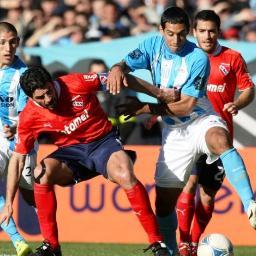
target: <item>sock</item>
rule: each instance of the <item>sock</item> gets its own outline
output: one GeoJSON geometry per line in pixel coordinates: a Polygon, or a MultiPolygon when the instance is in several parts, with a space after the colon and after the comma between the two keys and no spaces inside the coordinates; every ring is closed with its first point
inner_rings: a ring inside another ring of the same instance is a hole
{"type": "Polygon", "coordinates": [[[193,225],[191,231],[191,242],[195,243],[199,243],[199,240],[209,222],[210,222],[214,208],[214,205],[203,205],[200,199],[199,199],[196,205],[196,206],[193,225]]]}
{"type": "Polygon", "coordinates": [[[182,192],[178,199],[176,209],[179,226],[180,236],[180,241],[183,242],[190,242],[190,229],[193,218],[195,205],[195,194],[191,194],[183,192],[182,192]]]}
{"type": "MultiPolygon", "coordinates": [[[[7,226],[5,221],[1,225],[1,227],[4,231],[10,238],[15,248],[16,248],[16,242],[23,241],[25,241],[19,233],[17,229],[14,221],[13,218],[10,218],[9,224],[7,226]]],[[[0,210],[2,210],[5,204],[5,200],[3,196],[0,196],[0,210]]]]}
{"type": "Polygon", "coordinates": [[[128,199],[130,203],[133,210],[138,218],[144,229],[148,235],[149,241],[151,243],[153,243],[157,241],[163,241],[163,237],[161,235],[159,231],[158,226],[155,215],[154,215],[147,192],[142,184],[138,181],[134,187],[128,190],[125,190],[128,199]]]}
{"type": "Polygon", "coordinates": [[[35,201],[36,203],[39,222],[42,235],[46,241],[50,244],[53,249],[55,249],[59,248],[58,235],[57,223],[56,219],[57,203],[53,185],[44,185],[35,183],[34,186],[35,201]]]}
{"type": "Polygon", "coordinates": [[[241,157],[235,148],[233,148],[226,151],[222,154],[221,153],[220,158],[223,164],[227,179],[236,191],[238,194],[243,204],[245,211],[247,211],[249,204],[251,200],[254,200],[254,197],[247,171],[243,161],[241,157]]]}
{"type": "Polygon", "coordinates": [[[160,231],[164,238],[164,242],[165,242],[169,250],[171,255],[176,255],[174,254],[178,251],[177,250],[176,231],[178,223],[177,222],[177,218],[176,213],[174,210],[172,213],[167,216],[163,217],[161,217],[157,216],[157,219],[160,231]]]}

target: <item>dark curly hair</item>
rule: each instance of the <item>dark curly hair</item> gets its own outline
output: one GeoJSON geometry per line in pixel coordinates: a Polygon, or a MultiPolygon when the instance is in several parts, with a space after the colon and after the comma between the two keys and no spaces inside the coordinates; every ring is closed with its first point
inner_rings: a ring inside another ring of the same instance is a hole
{"type": "Polygon", "coordinates": [[[32,97],[35,90],[38,89],[42,89],[46,88],[46,84],[53,81],[49,72],[44,68],[40,66],[33,66],[29,68],[21,75],[20,79],[20,83],[21,87],[27,96],[32,97]]]}

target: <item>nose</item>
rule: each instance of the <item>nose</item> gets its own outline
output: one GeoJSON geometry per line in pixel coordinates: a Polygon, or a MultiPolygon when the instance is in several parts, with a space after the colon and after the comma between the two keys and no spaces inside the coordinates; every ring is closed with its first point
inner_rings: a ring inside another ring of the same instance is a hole
{"type": "Polygon", "coordinates": [[[209,39],[211,38],[211,35],[209,31],[207,31],[206,34],[206,38],[209,39]]]}
{"type": "Polygon", "coordinates": [[[7,41],[4,45],[4,48],[5,50],[10,52],[12,47],[11,48],[11,44],[8,42],[7,41]]]}
{"type": "Polygon", "coordinates": [[[179,35],[174,35],[174,43],[176,44],[180,42],[180,38],[179,35]]]}
{"type": "Polygon", "coordinates": [[[48,95],[46,94],[44,99],[45,103],[45,105],[49,105],[51,103],[52,99],[52,95],[48,95]]]}

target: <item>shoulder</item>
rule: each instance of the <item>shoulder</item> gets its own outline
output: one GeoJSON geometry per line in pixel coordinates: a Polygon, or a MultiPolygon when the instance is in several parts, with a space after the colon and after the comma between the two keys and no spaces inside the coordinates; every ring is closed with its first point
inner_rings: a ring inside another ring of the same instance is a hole
{"type": "Polygon", "coordinates": [[[27,65],[17,56],[16,55],[13,63],[13,67],[16,69],[21,70],[19,71],[23,72],[27,69],[27,65]]]}
{"type": "Polygon", "coordinates": [[[36,109],[42,108],[41,107],[37,105],[30,99],[29,99],[26,105],[22,111],[20,112],[19,117],[19,123],[32,123],[34,119],[35,115],[35,113],[39,112],[40,114],[40,111],[36,109]]]}
{"type": "Polygon", "coordinates": [[[237,51],[233,49],[223,46],[222,45],[222,49],[221,51],[222,55],[223,55],[227,58],[233,59],[236,60],[241,60],[243,59],[241,54],[237,51]]]}
{"type": "Polygon", "coordinates": [[[153,47],[160,46],[164,43],[164,38],[160,35],[155,35],[157,36],[152,36],[144,40],[143,43],[145,46],[149,46],[153,47]]]}
{"type": "Polygon", "coordinates": [[[190,41],[187,41],[185,47],[185,53],[188,57],[191,62],[202,62],[207,63],[209,62],[207,54],[200,48],[194,43],[190,41]]]}

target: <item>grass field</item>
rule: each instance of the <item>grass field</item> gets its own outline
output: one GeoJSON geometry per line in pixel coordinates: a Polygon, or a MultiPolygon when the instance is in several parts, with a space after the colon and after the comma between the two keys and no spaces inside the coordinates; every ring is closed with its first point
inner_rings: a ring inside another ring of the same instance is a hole
{"type": "MultiPolygon", "coordinates": [[[[147,246],[143,244],[134,244],[130,245],[126,244],[95,244],[73,243],[63,243],[62,248],[63,256],[148,256],[153,254],[149,252],[143,254],[143,249],[147,246]]],[[[256,256],[256,246],[254,247],[235,247],[234,256],[256,256]]],[[[15,252],[10,242],[0,242],[0,256],[16,256],[15,252]]],[[[34,249],[41,244],[35,243],[31,243],[31,247],[34,249]]]]}

